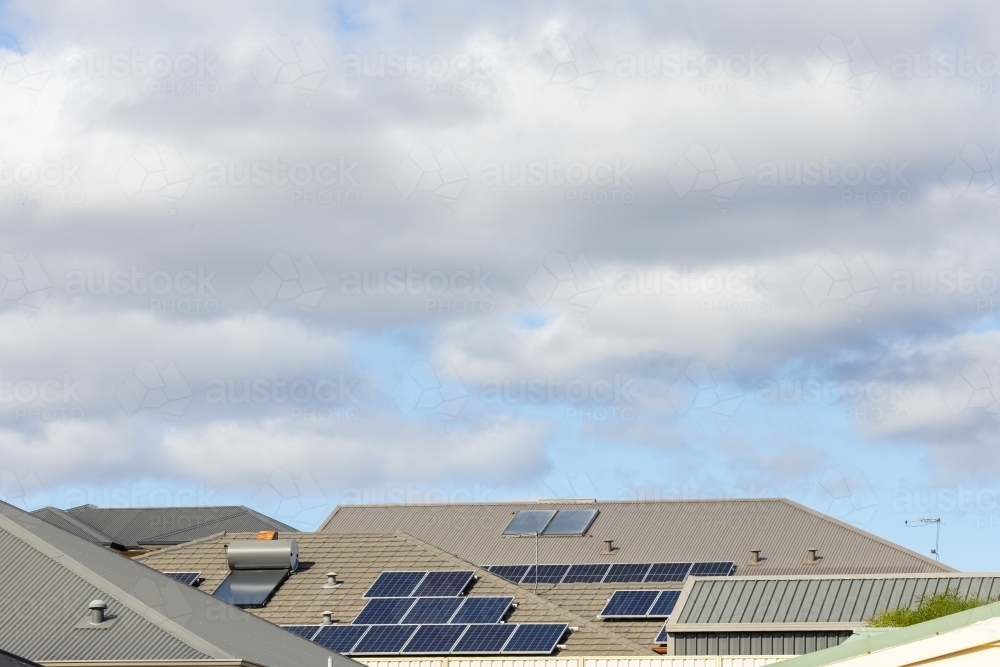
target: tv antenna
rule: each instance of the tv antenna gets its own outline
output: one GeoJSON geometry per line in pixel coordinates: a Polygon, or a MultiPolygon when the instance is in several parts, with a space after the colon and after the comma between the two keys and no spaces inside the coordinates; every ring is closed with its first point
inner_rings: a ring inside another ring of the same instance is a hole
{"type": "Polygon", "coordinates": [[[942,524],[941,518],[922,518],[915,520],[906,520],[905,523],[908,527],[923,527],[932,524],[936,526],[936,532],[935,547],[931,552],[939,563],[940,561],[939,547],[940,537],[940,528],[942,524]]]}

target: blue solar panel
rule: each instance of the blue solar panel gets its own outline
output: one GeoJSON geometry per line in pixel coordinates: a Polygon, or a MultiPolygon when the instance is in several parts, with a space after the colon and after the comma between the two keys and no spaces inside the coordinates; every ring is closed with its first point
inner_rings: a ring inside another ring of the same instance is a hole
{"type": "Polygon", "coordinates": [[[363,597],[369,598],[386,597],[404,597],[412,595],[413,591],[421,582],[427,573],[422,572],[382,572],[363,597]]]}
{"type": "Polygon", "coordinates": [[[647,615],[651,617],[668,617],[672,612],[680,595],[680,591],[676,590],[663,590],[650,609],[647,615]]]}
{"type": "Polygon", "coordinates": [[[660,592],[656,590],[616,590],[600,613],[601,617],[625,618],[632,617],[645,617],[658,596],[660,592]]]}
{"type": "Polygon", "coordinates": [[[609,569],[610,564],[580,564],[576,565],[572,565],[561,583],[597,583],[603,580],[609,569]]]}
{"type": "Polygon", "coordinates": [[[399,623],[415,603],[416,598],[375,598],[369,600],[364,608],[354,620],[352,624],[395,624],[399,623]]]}
{"type": "Polygon", "coordinates": [[[444,571],[442,572],[428,572],[424,579],[412,594],[416,597],[449,596],[460,596],[472,579],[475,573],[471,571],[444,571]]]}
{"type": "Polygon", "coordinates": [[[567,624],[520,624],[503,649],[503,654],[525,654],[529,653],[548,654],[553,652],[557,644],[568,628],[567,624]]]}
{"type": "Polygon", "coordinates": [[[399,653],[416,630],[418,626],[410,625],[372,625],[351,652],[353,654],[384,654],[399,653]]]}
{"type": "Polygon", "coordinates": [[[680,582],[684,580],[692,566],[692,563],[653,563],[644,581],[649,582],[680,582]]]}
{"type": "Polygon", "coordinates": [[[516,629],[518,625],[506,624],[493,624],[489,625],[470,625],[459,641],[452,649],[453,654],[499,654],[516,629]]]}
{"type": "Polygon", "coordinates": [[[513,602],[514,597],[467,597],[461,607],[451,620],[452,623],[498,623],[503,617],[513,602]]]}
{"type": "Polygon", "coordinates": [[[401,652],[407,654],[444,654],[449,653],[467,627],[463,625],[421,625],[401,652]]]}
{"type": "Polygon", "coordinates": [[[316,625],[292,625],[288,626],[281,626],[286,630],[310,641],[316,633],[322,626],[316,625]]]}
{"type": "Polygon", "coordinates": [[[605,583],[614,583],[639,582],[643,581],[651,566],[648,562],[644,564],[615,564],[611,565],[610,569],[604,580],[605,583]]]}
{"type": "Polygon", "coordinates": [[[654,641],[655,644],[668,644],[669,637],[665,627],[662,627],[656,637],[654,641]]]}
{"type": "Polygon", "coordinates": [[[318,633],[312,638],[313,642],[337,653],[346,654],[350,653],[359,640],[370,627],[366,625],[326,625],[320,627],[318,633]]]}
{"type": "Polygon", "coordinates": [[[526,565],[494,565],[489,568],[490,572],[515,583],[519,583],[527,572],[530,566],[526,565]]]}
{"type": "MultiPolygon", "coordinates": [[[[569,565],[540,565],[536,568],[538,573],[537,578],[537,583],[559,583],[563,578],[569,569],[569,565]]],[[[520,584],[534,584],[536,579],[535,566],[531,565],[520,584]]]]}
{"type": "Polygon", "coordinates": [[[406,615],[401,622],[408,624],[429,624],[448,623],[458,608],[462,605],[465,598],[449,597],[442,598],[419,598],[406,615]]]}
{"type": "Polygon", "coordinates": [[[177,581],[186,585],[193,586],[200,578],[201,572],[165,572],[166,575],[177,581]]]}
{"type": "Polygon", "coordinates": [[[690,572],[690,576],[730,576],[735,569],[735,562],[695,562],[690,572]]]}

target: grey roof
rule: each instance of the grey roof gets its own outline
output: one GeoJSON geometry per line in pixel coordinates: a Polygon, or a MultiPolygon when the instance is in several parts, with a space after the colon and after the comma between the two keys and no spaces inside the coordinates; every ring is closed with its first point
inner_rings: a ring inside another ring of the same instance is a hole
{"type": "Polygon", "coordinates": [[[0,650],[0,667],[40,667],[35,663],[8,652],[0,650]]]}
{"type": "MultiPolygon", "coordinates": [[[[585,537],[540,537],[540,563],[650,562],[708,560],[731,560],[737,563],[737,574],[746,572],[750,549],[761,549],[765,560],[749,569],[756,575],[915,573],[953,573],[952,568],[786,499],[752,499],[639,501],[589,501],[586,506],[600,511],[585,537]],[[818,565],[803,564],[807,548],[818,548],[822,559],[818,565]],[[612,538],[617,548],[610,556],[601,554],[603,541],[612,538]]],[[[581,509],[581,501],[545,501],[448,504],[343,505],[335,508],[319,530],[323,532],[405,532],[478,565],[534,563],[534,539],[501,536],[514,514],[521,509],[581,509]]]]}
{"type": "Polygon", "coordinates": [[[901,606],[916,607],[921,597],[951,590],[964,597],[990,598],[1000,595],[1000,574],[956,574],[948,577],[929,575],[871,575],[843,577],[735,578],[695,578],[687,582],[668,625],[669,632],[796,630],[843,630],[857,627],[884,610],[901,606]]]}
{"type": "Polygon", "coordinates": [[[32,512],[37,516],[90,541],[107,546],[120,546],[130,550],[136,550],[151,546],[175,545],[221,532],[255,532],[265,530],[274,530],[282,532],[294,532],[294,528],[243,506],[128,508],[101,508],[90,504],[64,510],[48,507],[32,512]],[[68,524],[72,521],[77,523],[71,528],[68,524]],[[92,535],[87,534],[88,528],[92,535]]]}
{"type": "Polygon", "coordinates": [[[0,501],[0,570],[3,574],[3,603],[0,607],[0,646],[33,661],[127,660],[138,661],[209,659],[243,660],[267,667],[326,667],[328,657],[344,667],[354,663],[237,608],[174,580],[144,565],[84,539],[0,501]],[[108,622],[99,629],[87,626],[87,605],[96,598],[108,602],[108,622]]]}

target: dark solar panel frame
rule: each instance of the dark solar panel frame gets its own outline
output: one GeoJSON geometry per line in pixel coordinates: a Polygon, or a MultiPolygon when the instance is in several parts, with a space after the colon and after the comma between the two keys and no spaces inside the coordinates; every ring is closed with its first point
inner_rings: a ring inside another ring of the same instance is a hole
{"type": "Polygon", "coordinates": [[[617,583],[642,582],[651,566],[651,563],[622,563],[620,564],[612,564],[608,572],[603,581],[605,583],[617,583]]]}
{"type": "Polygon", "coordinates": [[[462,594],[472,580],[475,575],[475,571],[430,571],[410,595],[417,597],[439,597],[458,596],[462,594]]]}
{"type": "Polygon", "coordinates": [[[388,625],[399,624],[416,602],[418,598],[371,598],[352,623],[358,625],[388,625]]]}
{"type": "Polygon", "coordinates": [[[355,655],[376,654],[398,654],[406,644],[417,629],[416,625],[372,625],[352,650],[351,654],[355,655]]]}
{"type": "Polygon", "coordinates": [[[335,652],[348,655],[371,626],[364,625],[338,625],[319,626],[319,630],[312,639],[313,642],[335,652]]]}
{"type": "Polygon", "coordinates": [[[286,626],[280,626],[284,629],[298,636],[308,640],[311,640],[322,626],[318,625],[290,625],[286,626]]]}
{"type": "Polygon", "coordinates": [[[654,640],[654,644],[658,644],[663,645],[668,644],[669,640],[669,636],[667,632],[666,627],[662,627],[654,640]]]}
{"type": "Polygon", "coordinates": [[[598,616],[605,618],[645,618],[659,595],[660,591],[644,589],[635,589],[631,590],[619,590],[614,592],[598,616]]]}
{"type": "Polygon", "coordinates": [[[598,583],[602,582],[610,567],[610,564],[579,564],[572,565],[561,583],[598,583]]]}
{"type": "Polygon", "coordinates": [[[518,626],[514,624],[470,624],[459,640],[452,649],[452,654],[499,655],[506,644],[518,626]]]}
{"type": "Polygon", "coordinates": [[[414,590],[418,587],[426,575],[427,571],[383,571],[376,579],[362,597],[366,598],[407,597],[412,595],[414,590]]]}
{"type": "Polygon", "coordinates": [[[415,655],[428,654],[433,654],[437,655],[451,653],[452,647],[456,644],[467,629],[467,626],[459,624],[423,624],[412,635],[400,653],[405,654],[415,655]]]}
{"type": "Polygon", "coordinates": [[[531,566],[529,565],[496,565],[490,566],[489,571],[494,574],[514,583],[520,583],[523,578],[531,566]]]}
{"type": "Polygon", "coordinates": [[[467,597],[449,622],[455,623],[476,624],[486,624],[499,623],[507,613],[514,601],[514,597],[467,597]]]}
{"type": "Polygon", "coordinates": [[[502,654],[541,654],[546,655],[550,654],[555,650],[556,646],[568,628],[568,624],[520,624],[502,650],[502,654]]]}
{"type": "Polygon", "coordinates": [[[465,601],[473,598],[441,597],[419,597],[399,623],[406,624],[444,624],[449,623],[452,617],[465,601]]]}
{"type": "Polygon", "coordinates": [[[646,582],[683,582],[686,578],[692,567],[692,563],[689,562],[685,563],[653,563],[645,579],[646,582]]]}
{"type": "Polygon", "coordinates": [[[652,605],[647,614],[648,617],[668,617],[672,612],[679,598],[680,594],[680,590],[663,590],[652,605]]]}
{"type": "Polygon", "coordinates": [[[201,572],[163,572],[168,576],[178,582],[186,585],[193,586],[196,584],[201,577],[201,572]]]}
{"type": "Polygon", "coordinates": [[[735,571],[735,563],[724,561],[722,562],[695,562],[692,566],[689,576],[729,576],[735,571]]]}
{"type": "MultiPolygon", "coordinates": [[[[546,583],[555,584],[560,583],[569,569],[570,565],[537,565],[537,583],[546,583]]],[[[536,566],[531,565],[521,581],[522,584],[534,584],[536,576],[536,566]]]]}

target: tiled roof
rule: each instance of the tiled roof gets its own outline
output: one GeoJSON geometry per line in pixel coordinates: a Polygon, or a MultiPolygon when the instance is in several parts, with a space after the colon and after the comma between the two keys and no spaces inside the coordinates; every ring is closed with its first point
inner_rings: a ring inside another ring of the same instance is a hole
{"type": "MultiPolygon", "coordinates": [[[[332,611],[339,623],[350,623],[365,605],[363,594],[381,572],[389,570],[433,570],[476,569],[478,578],[468,593],[475,596],[513,596],[518,606],[507,620],[513,623],[566,623],[578,629],[570,634],[560,655],[651,655],[652,635],[640,641],[631,641],[591,615],[583,616],[531,592],[530,588],[518,586],[404,533],[373,534],[283,533],[279,537],[295,539],[299,542],[300,568],[278,590],[264,608],[248,610],[278,625],[320,624],[323,611],[332,611]],[[330,571],[337,572],[341,586],[335,589],[323,589],[330,571]]],[[[150,553],[139,558],[142,563],[163,571],[200,571],[205,579],[199,588],[212,593],[228,574],[225,547],[231,539],[255,537],[250,535],[219,535],[150,553]]]]}

